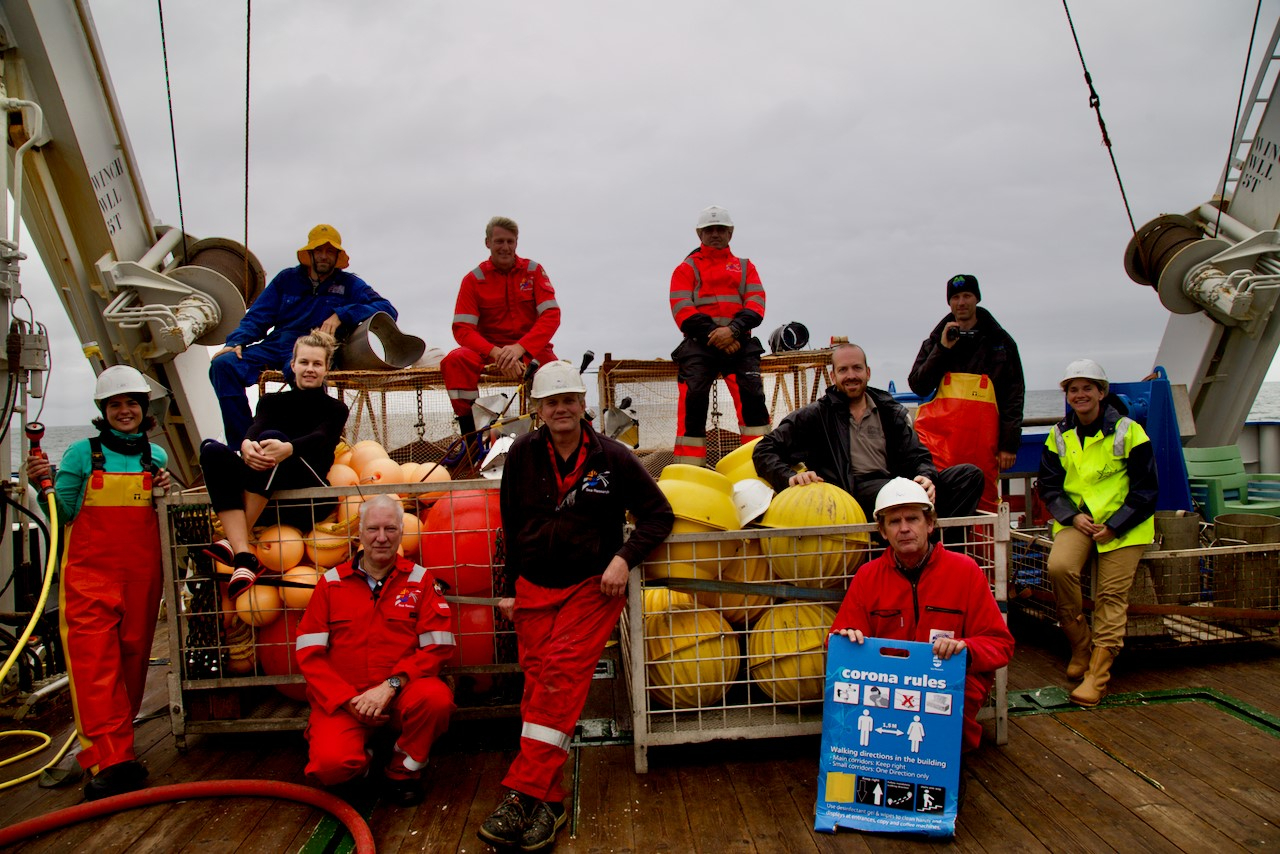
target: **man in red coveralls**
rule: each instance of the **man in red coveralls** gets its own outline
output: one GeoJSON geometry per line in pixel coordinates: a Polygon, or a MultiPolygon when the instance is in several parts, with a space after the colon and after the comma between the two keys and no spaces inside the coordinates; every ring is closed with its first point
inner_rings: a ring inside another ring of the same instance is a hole
{"type": "Polygon", "coordinates": [[[389,724],[400,732],[385,772],[391,802],[407,807],[423,800],[421,770],[426,764],[432,743],[446,730],[454,707],[452,691],[437,675],[455,649],[450,610],[429,571],[396,553],[402,538],[403,512],[398,500],[379,494],[360,506],[360,551],[354,559],[327,571],[320,579],[299,627],[296,644],[297,663],[306,679],[311,713],[306,733],[310,750],[306,773],[323,785],[336,786],[366,775],[370,762],[365,743],[372,731],[389,724]]]}
{"type": "Polygon", "coordinates": [[[874,511],[880,534],[890,546],[881,556],[861,568],[852,581],[831,630],[861,644],[868,637],[932,643],[934,655],[945,660],[962,650],[968,650],[963,729],[963,751],[977,748],[983,731],[976,718],[994,683],[994,672],[1010,662],[1015,645],[983,572],[973,559],[929,542],[936,522],[933,505],[922,486],[903,477],[888,481],[878,494],[874,511]]]}
{"type": "MultiPolygon", "coordinates": [[[[456,302],[452,328],[458,347],[445,356],[440,369],[462,436],[476,431],[471,407],[478,398],[478,379],[487,364],[494,366],[499,373],[515,378],[521,378],[530,359],[546,364],[555,359],[551,339],[558,328],[561,315],[553,287],[545,270],[538,262],[517,256],[518,226],[510,217],[493,217],[485,228],[485,245],[491,256],[463,278],[456,302]]],[[[477,441],[466,444],[474,457],[479,445],[477,441]]]]}
{"type": "Polygon", "coordinates": [[[701,211],[695,229],[701,243],[673,272],[670,287],[670,307],[675,322],[686,337],[671,355],[678,367],[678,405],[674,463],[705,465],[706,456],[706,420],[710,390],[718,377],[723,376],[733,401],[743,444],[769,432],[770,420],[760,373],[760,358],[765,349],[750,332],[764,320],[766,295],[757,270],[749,259],[735,257],[729,249],[734,227],[728,211],[715,205],[701,211]]]}

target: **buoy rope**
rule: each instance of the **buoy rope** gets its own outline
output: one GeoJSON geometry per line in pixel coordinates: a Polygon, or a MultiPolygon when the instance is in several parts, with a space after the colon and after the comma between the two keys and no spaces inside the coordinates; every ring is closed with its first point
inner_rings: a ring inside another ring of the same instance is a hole
{"type": "Polygon", "coordinates": [[[181,189],[178,155],[176,140],[176,126],[174,117],[172,91],[163,13],[163,0],[157,0],[157,5],[164,71],[170,128],[172,153],[174,166],[175,188],[176,186],[179,220],[179,228],[182,234],[183,263],[187,262],[187,239],[185,230],[183,204],[181,189]]]}
{"type": "Polygon", "coordinates": [[[1100,108],[1100,99],[1086,65],[1076,30],[1068,7],[1067,0],[1063,0],[1063,5],[1078,55],[1080,59],[1085,81],[1089,89],[1089,107],[1095,111],[1102,137],[1102,141],[1107,149],[1132,231],[1136,234],[1136,228],[1116,160],[1109,135],[1100,108]]]}
{"type": "Polygon", "coordinates": [[[1241,81],[1235,116],[1232,126],[1231,139],[1227,160],[1227,168],[1223,170],[1222,180],[1218,195],[1220,200],[1215,225],[1215,235],[1220,234],[1220,225],[1223,207],[1225,203],[1225,196],[1226,184],[1232,161],[1236,158],[1237,134],[1239,128],[1240,114],[1243,106],[1244,94],[1255,41],[1260,14],[1262,0],[1258,0],[1241,81]]]}

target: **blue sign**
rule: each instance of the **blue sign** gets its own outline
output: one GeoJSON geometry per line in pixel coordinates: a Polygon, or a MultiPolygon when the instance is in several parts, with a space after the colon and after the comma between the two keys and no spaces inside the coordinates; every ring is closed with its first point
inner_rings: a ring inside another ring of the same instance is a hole
{"type": "Polygon", "coordinates": [[[931,644],[868,638],[860,645],[838,634],[829,639],[815,830],[833,832],[839,827],[878,832],[903,832],[945,837],[953,837],[957,810],[967,650],[944,661],[933,656],[931,644]]]}

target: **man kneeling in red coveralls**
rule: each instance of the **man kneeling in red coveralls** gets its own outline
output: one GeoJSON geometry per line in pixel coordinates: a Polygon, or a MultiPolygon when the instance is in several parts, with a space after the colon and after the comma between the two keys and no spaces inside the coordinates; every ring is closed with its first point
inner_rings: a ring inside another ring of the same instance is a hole
{"type": "Polygon", "coordinates": [[[352,560],[327,571],[319,581],[297,632],[297,661],[306,681],[311,713],[306,733],[310,750],[306,773],[324,786],[336,786],[368,774],[367,738],[374,730],[389,724],[400,733],[385,771],[390,801],[408,807],[424,799],[421,774],[434,741],[446,730],[454,707],[452,691],[437,675],[455,649],[449,606],[427,570],[396,554],[402,538],[403,512],[398,500],[378,494],[360,506],[360,539],[363,550],[352,560]]]}
{"type": "Polygon", "coordinates": [[[561,777],[577,722],[586,701],[596,665],[624,607],[629,572],[669,535],[674,519],[668,501],[628,447],[595,433],[585,420],[585,385],[578,371],[567,361],[554,361],[537,371],[531,392],[542,427],[517,439],[508,453],[501,485],[501,514],[507,551],[505,597],[498,606],[514,621],[524,682],[520,751],[502,783],[509,793],[477,831],[482,841],[533,852],[550,846],[566,818],[561,777]],[[623,527],[628,510],[635,519],[635,530],[624,543],[623,527]]]}
{"type": "Polygon", "coordinates": [[[982,729],[976,718],[994,683],[994,672],[1011,661],[1014,643],[981,568],[970,557],[946,550],[942,544],[929,544],[935,524],[934,508],[922,486],[904,478],[893,478],[877,494],[874,511],[881,535],[890,546],[880,557],[859,569],[847,593],[831,630],[860,644],[868,637],[932,643],[934,655],[945,660],[961,650],[968,649],[963,728],[963,751],[970,751],[979,745],[982,729]]]}

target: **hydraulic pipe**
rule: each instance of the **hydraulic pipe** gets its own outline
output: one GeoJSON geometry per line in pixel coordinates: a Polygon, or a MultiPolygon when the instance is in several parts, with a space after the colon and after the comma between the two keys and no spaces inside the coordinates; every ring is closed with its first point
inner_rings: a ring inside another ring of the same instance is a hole
{"type": "Polygon", "coordinates": [[[374,854],[376,848],[371,830],[358,812],[348,804],[335,796],[314,788],[292,783],[270,780],[214,780],[191,782],[143,789],[62,809],[0,829],[0,847],[12,846],[35,835],[63,828],[75,823],[113,814],[128,809],[197,798],[256,797],[290,800],[310,805],[329,812],[345,825],[353,838],[357,854],[374,854]]]}

